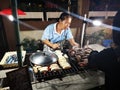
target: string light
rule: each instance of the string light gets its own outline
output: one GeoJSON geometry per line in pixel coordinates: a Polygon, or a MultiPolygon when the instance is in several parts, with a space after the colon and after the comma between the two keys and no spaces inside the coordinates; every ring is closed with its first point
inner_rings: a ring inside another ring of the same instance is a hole
{"type": "Polygon", "coordinates": [[[92,24],[93,22],[93,25],[98,26],[102,25],[102,22],[99,20],[93,20],[92,24]]]}
{"type": "Polygon", "coordinates": [[[12,15],[8,15],[8,19],[11,21],[14,21],[14,17],[12,15]]]}

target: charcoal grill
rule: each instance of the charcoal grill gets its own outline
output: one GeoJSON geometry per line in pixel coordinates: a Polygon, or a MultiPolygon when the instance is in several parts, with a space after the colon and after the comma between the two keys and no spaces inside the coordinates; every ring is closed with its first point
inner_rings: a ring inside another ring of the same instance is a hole
{"type": "Polygon", "coordinates": [[[78,65],[78,61],[80,60],[78,60],[74,57],[71,56],[71,54],[69,54],[69,50],[67,49],[63,49],[66,51],[63,51],[63,54],[67,54],[68,56],[68,62],[70,63],[71,67],[72,68],[66,69],[62,69],[62,68],[59,70],[53,71],[49,70],[46,72],[40,72],[39,70],[37,74],[36,72],[36,77],[38,81],[44,81],[53,79],[57,78],[61,79],[66,76],[71,75],[78,74],[82,72],[86,71],[87,67],[81,67],[78,65]]]}
{"type": "Polygon", "coordinates": [[[70,61],[71,67],[72,68],[66,69],[62,69],[55,71],[50,71],[43,73],[39,72],[35,75],[38,81],[42,82],[45,81],[57,78],[59,78],[61,81],[63,77],[70,75],[78,74],[78,73],[86,71],[85,70],[85,68],[81,67],[75,62],[70,61]]]}

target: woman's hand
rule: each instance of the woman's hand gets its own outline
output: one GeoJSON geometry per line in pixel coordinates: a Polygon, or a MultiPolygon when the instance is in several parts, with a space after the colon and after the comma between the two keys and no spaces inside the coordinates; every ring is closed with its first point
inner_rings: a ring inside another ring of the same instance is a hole
{"type": "Polygon", "coordinates": [[[51,46],[53,49],[57,49],[60,48],[60,45],[58,44],[54,44],[51,46]]]}

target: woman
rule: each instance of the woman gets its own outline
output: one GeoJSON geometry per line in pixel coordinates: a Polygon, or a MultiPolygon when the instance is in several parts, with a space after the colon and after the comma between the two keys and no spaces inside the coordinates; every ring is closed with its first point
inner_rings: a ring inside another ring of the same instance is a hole
{"type": "Polygon", "coordinates": [[[69,27],[71,23],[72,19],[72,17],[67,13],[62,13],[59,18],[58,21],[58,22],[48,25],[45,29],[41,39],[45,45],[44,46],[44,51],[49,51],[50,49],[50,48],[54,50],[60,48],[60,43],[65,40],[68,40],[72,46],[79,46],[78,43],[76,43],[71,32],[70,28],[69,27]]]}

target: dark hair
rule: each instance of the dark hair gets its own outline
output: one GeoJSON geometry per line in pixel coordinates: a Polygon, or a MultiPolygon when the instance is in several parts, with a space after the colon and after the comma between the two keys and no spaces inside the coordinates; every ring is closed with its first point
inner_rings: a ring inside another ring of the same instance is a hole
{"type": "MultiPolygon", "coordinates": [[[[113,41],[116,45],[120,46],[120,31],[119,30],[115,30],[115,28],[113,28],[113,32],[112,30],[113,36],[113,41]]],[[[113,27],[117,27],[120,28],[120,11],[119,9],[115,16],[113,22],[113,27]]]]}
{"type": "Polygon", "coordinates": [[[58,19],[58,21],[61,20],[62,21],[66,19],[67,18],[71,17],[72,19],[72,16],[68,13],[63,12],[58,19]]]}

